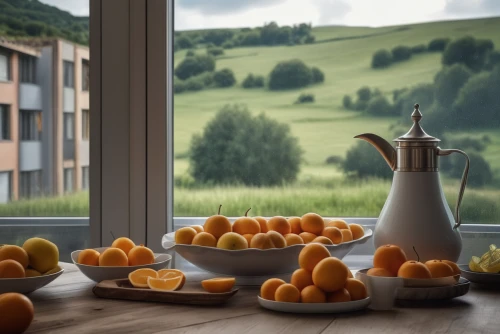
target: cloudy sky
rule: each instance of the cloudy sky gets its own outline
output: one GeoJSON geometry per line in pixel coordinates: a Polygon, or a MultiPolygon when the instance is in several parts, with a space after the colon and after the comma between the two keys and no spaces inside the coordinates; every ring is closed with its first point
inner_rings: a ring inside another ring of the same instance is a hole
{"type": "MultiPolygon", "coordinates": [[[[261,26],[264,22],[275,21],[281,25],[288,25],[304,22],[311,22],[313,26],[322,25],[383,26],[432,21],[495,16],[500,16],[500,0],[175,0],[175,25],[178,30],[226,27],[246,27],[261,26]]],[[[50,4],[79,16],[88,15],[88,0],[39,0],[45,3],[50,4]]]]}

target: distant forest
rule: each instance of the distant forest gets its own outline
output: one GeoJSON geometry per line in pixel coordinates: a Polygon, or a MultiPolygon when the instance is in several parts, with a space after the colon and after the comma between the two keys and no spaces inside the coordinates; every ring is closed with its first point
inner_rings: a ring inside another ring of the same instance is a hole
{"type": "Polygon", "coordinates": [[[6,36],[14,38],[53,37],[59,37],[83,45],[88,45],[89,37],[89,17],[78,17],[52,6],[42,3],[37,0],[0,0],[0,36],[6,36]]]}

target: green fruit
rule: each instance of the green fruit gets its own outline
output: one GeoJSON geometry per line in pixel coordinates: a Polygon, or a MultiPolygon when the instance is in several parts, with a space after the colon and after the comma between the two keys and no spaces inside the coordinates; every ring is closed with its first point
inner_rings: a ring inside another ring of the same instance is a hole
{"type": "Polygon", "coordinates": [[[29,259],[29,263],[32,268],[41,273],[44,273],[54,268],[58,265],[59,259],[59,252],[57,246],[53,243],[45,239],[39,238],[32,238],[27,240],[23,245],[23,249],[28,253],[29,259]]]}

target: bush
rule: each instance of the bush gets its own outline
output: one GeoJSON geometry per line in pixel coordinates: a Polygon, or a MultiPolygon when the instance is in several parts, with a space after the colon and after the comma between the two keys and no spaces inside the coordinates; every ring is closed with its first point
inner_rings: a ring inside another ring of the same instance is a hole
{"type": "MultiPolygon", "coordinates": [[[[468,154],[470,161],[470,167],[467,185],[473,187],[481,187],[487,185],[491,183],[493,179],[493,174],[491,170],[490,166],[487,161],[483,158],[481,154],[474,152],[469,152],[468,154]]],[[[455,178],[461,178],[464,169],[465,163],[464,158],[460,156],[449,157],[452,159],[452,166],[449,175],[455,178]]]]}
{"type": "Polygon", "coordinates": [[[319,83],[324,82],[325,77],[323,72],[318,68],[317,67],[313,67],[311,68],[312,78],[312,83],[319,83]]]}
{"type": "Polygon", "coordinates": [[[198,76],[194,77],[192,77],[186,80],[185,79],[185,83],[186,91],[199,91],[204,89],[206,87],[205,86],[202,79],[198,76]]]}
{"type": "Polygon", "coordinates": [[[242,85],[243,88],[252,88],[263,87],[264,85],[264,77],[262,76],[257,76],[259,75],[254,76],[252,73],[248,74],[246,78],[243,80],[242,85]]]}
{"type": "Polygon", "coordinates": [[[174,77],[174,81],[173,85],[174,93],[176,94],[181,93],[185,91],[186,91],[186,85],[184,81],[177,79],[179,78],[174,77]]]}
{"type": "Polygon", "coordinates": [[[188,57],[195,56],[195,51],[191,49],[187,51],[185,56],[188,57]]]}
{"type": "Polygon", "coordinates": [[[194,55],[196,56],[188,57],[184,58],[177,66],[174,71],[175,75],[180,79],[184,80],[192,76],[194,76],[204,72],[211,71],[215,70],[215,61],[212,56],[204,55],[194,55]]]}
{"type": "Polygon", "coordinates": [[[305,44],[311,44],[315,42],[315,36],[310,35],[306,37],[304,41],[305,44]]]}
{"type": "Polygon", "coordinates": [[[269,88],[272,90],[288,89],[304,87],[308,85],[312,82],[312,73],[311,69],[306,66],[304,62],[298,59],[292,59],[294,60],[283,61],[277,64],[273,69],[270,74],[269,83],[269,88]]]}
{"type": "Polygon", "coordinates": [[[377,68],[385,68],[391,65],[392,61],[392,57],[390,52],[384,49],[375,52],[372,58],[372,60],[371,67],[376,69],[377,68]]]}
{"type": "Polygon", "coordinates": [[[205,72],[203,73],[191,78],[198,78],[203,84],[206,87],[212,86],[214,83],[214,72],[205,72]]]}
{"type": "Polygon", "coordinates": [[[483,139],[477,139],[469,136],[465,136],[465,137],[456,138],[452,140],[450,140],[450,142],[449,146],[455,148],[460,149],[466,151],[473,150],[479,152],[480,152],[484,151],[488,142],[483,139]]]}
{"type": "Polygon", "coordinates": [[[391,105],[385,96],[376,96],[369,101],[366,110],[367,113],[374,116],[388,116],[392,114],[393,110],[391,105]]]}
{"type": "MultiPolygon", "coordinates": [[[[426,116],[428,114],[424,111],[430,108],[434,101],[434,94],[435,88],[434,84],[420,84],[399,95],[393,106],[393,113],[396,115],[402,115],[402,121],[406,123],[410,120],[410,116],[413,110],[414,103],[419,103],[422,111],[426,116]]],[[[424,123],[428,118],[427,116],[423,118],[424,123]]]]}
{"type": "Polygon", "coordinates": [[[500,51],[498,51],[494,50],[496,51],[491,51],[489,54],[488,60],[484,68],[490,70],[494,68],[495,66],[500,64],[500,51]]]}
{"type": "Polygon", "coordinates": [[[264,87],[265,85],[265,80],[264,76],[258,75],[254,77],[254,87],[264,87]]]}
{"type": "Polygon", "coordinates": [[[253,117],[245,107],[225,105],[205,127],[202,135],[193,136],[190,147],[190,158],[191,174],[196,181],[207,183],[222,184],[235,184],[240,183],[253,186],[266,186],[281,185],[295,180],[298,174],[302,157],[302,152],[297,139],[291,136],[289,126],[269,118],[263,114],[253,117]]]}
{"type": "Polygon", "coordinates": [[[370,99],[372,95],[370,88],[366,86],[359,88],[357,92],[358,99],[359,101],[363,101],[368,102],[370,99]]]}
{"type": "Polygon", "coordinates": [[[234,47],[234,43],[231,41],[226,41],[222,44],[222,48],[225,49],[232,49],[234,47]]]}
{"type": "Polygon", "coordinates": [[[393,92],[393,102],[396,102],[401,95],[408,91],[408,88],[404,87],[406,88],[396,89],[393,92]]]}
{"type": "Polygon", "coordinates": [[[392,58],[393,62],[405,61],[406,60],[410,59],[412,55],[412,52],[410,48],[406,46],[397,46],[391,50],[392,58]]]}
{"type": "Polygon", "coordinates": [[[210,55],[215,57],[224,54],[224,49],[220,47],[211,47],[206,49],[207,55],[210,55]]]}
{"type": "Polygon", "coordinates": [[[442,65],[452,65],[456,63],[462,63],[471,69],[477,71],[481,70],[485,66],[490,51],[493,50],[493,43],[489,40],[476,40],[474,37],[466,36],[449,43],[444,52],[442,58],[442,65]]]}
{"type": "Polygon", "coordinates": [[[341,156],[329,156],[325,161],[326,164],[338,165],[342,164],[343,160],[341,156]]]}
{"type": "Polygon", "coordinates": [[[468,68],[461,64],[455,64],[451,66],[443,68],[440,72],[437,73],[434,79],[435,85],[435,98],[442,106],[447,107],[451,107],[451,106],[457,97],[460,89],[469,79],[471,77],[472,73],[468,68]]]}
{"type": "Polygon", "coordinates": [[[414,54],[419,54],[424,52],[428,49],[427,48],[424,44],[419,44],[421,45],[418,45],[411,47],[411,52],[414,54]]]}
{"type": "Polygon", "coordinates": [[[450,41],[450,38],[437,38],[430,41],[427,48],[429,52],[437,52],[444,51],[446,47],[450,41]]]}
{"type": "Polygon", "coordinates": [[[359,111],[365,111],[368,105],[368,101],[359,100],[359,98],[354,104],[354,110],[359,111]]]}
{"type": "Polygon", "coordinates": [[[236,82],[236,80],[234,74],[232,70],[227,68],[215,72],[213,76],[214,82],[217,87],[228,87],[233,86],[236,82]]]}
{"type": "Polygon", "coordinates": [[[182,35],[180,37],[176,37],[175,40],[177,44],[180,49],[187,49],[192,48],[194,47],[194,43],[192,41],[188,36],[182,35]]]}
{"type": "Polygon", "coordinates": [[[253,46],[260,45],[261,43],[260,34],[256,31],[253,31],[244,33],[238,35],[238,40],[240,45],[245,46],[253,46]]]}
{"type": "Polygon", "coordinates": [[[218,46],[222,45],[225,41],[229,40],[233,37],[234,33],[232,30],[226,29],[212,29],[206,31],[203,36],[203,40],[205,43],[214,45],[218,46]]]}
{"type": "Polygon", "coordinates": [[[391,169],[377,150],[367,142],[360,141],[347,151],[346,157],[341,166],[344,172],[349,175],[354,173],[354,176],[362,178],[369,177],[377,177],[389,179],[394,175],[391,169]]]}
{"type": "Polygon", "coordinates": [[[294,103],[298,104],[307,103],[312,103],[315,101],[315,97],[314,94],[301,93],[296,102],[294,103]]]}
{"type": "Polygon", "coordinates": [[[342,102],[343,107],[346,109],[352,109],[353,107],[353,103],[352,99],[350,95],[344,95],[342,102]]]}

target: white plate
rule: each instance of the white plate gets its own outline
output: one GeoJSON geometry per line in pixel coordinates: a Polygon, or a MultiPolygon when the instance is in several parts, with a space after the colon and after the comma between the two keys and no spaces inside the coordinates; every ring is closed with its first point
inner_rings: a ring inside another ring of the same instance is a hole
{"type": "Polygon", "coordinates": [[[0,279],[0,293],[14,292],[26,294],[34,291],[41,288],[55,280],[58,277],[64,272],[64,269],[59,270],[61,271],[52,274],[35,277],[17,278],[6,278],[0,279]]]}
{"type": "MultiPolygon", "coordinates": [[[[77,263],[78,255],[83,250],[78,250],[71,253],[71,257],[73,262],[84,275],[95,282],[100,282],[104,280],[111,280],[115,279],[128,278],[128,274],[139,268],[150,268],[156,270],[163,269],[167,267],[172,257],[168,254],[162,254],[156,255],[154,264],[136,266],[110,267],[95,266],[85,265],[77,263]]],[[[101,253],[109,247],[102,247],[100,248],[93,248],[101,253]]]]}
{"type": "MultiPolygon", "coordinates": [[[[162,246],[168,250],[173,249],[180,255],[188,261],[198,267],[213,273],[235,276],[267,276],[285,274],[291,273],[298,268],[298,256],[300,252],[305,245],[295,245],[283,248],[268,249],[264,250],[252,248],[241,250],[228,250],[211,247],[193,245],[175,244],[175,232],[163,235],[162,242],[162,246]]],[[[364,227],[365,235],[360,239],[336,245],[325,245],[330,252],[331,255],[340,259],[347,255],[356,245],[365,243],[372,235],[372,230],[364,227]]]]}
{"type": "Polygon", "coordinates": [[[264,299],[258,296],[258,300],[260,305],[265,308],[268,309],[281,312],[294,313],[340,313],[356,311],[366,309],[370,303],[370,297],[360,300],[347,302],[329,303],[300,303],[278,302],[264,299]]]}

